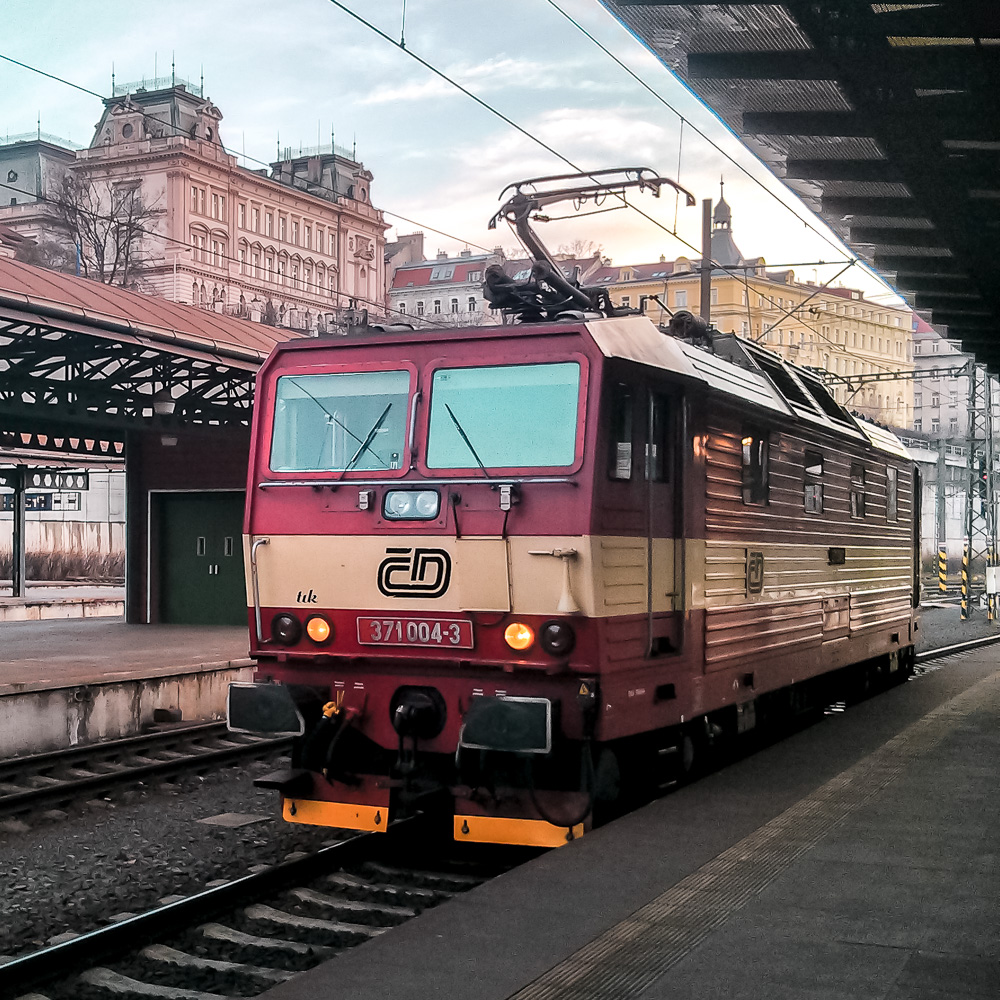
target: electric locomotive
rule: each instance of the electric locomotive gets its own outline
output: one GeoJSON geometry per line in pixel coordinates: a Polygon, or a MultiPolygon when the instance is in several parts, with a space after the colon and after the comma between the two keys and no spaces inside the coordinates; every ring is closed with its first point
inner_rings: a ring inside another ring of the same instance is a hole
{"type": "Polygon", "coordinates": [[[488,273],[488,296],[520,322],[469,329],[382,329],[351,337],[301,340],[277,346],[258,375],[244,531],[251,645],[259,680],[230,690],[230,728],[297,734],[293,766],[257,781],[279,791],[286,821],[383,831],[392,819],[413,810],[439,811],[459,841],[556,846],[583,834],[626,787],[654,790],[686,776],[709,743],[753,729],[770,711],[793,706],[833,674],[904,676],[912,666],[918,596],[915,466],[892,433],[847,414],[816,376],[745,340],[707,330],[688,314],[675,316],[669,331],[563,276],[527,225],[528,215],[555,200],[621,193],[630,185],[658,192],[665,180],[643,170],[613,180],[590,174],[587,187],[551,187],[567,176],[519,184],[505,207],[539,261],[524,283],[488,273]]]}

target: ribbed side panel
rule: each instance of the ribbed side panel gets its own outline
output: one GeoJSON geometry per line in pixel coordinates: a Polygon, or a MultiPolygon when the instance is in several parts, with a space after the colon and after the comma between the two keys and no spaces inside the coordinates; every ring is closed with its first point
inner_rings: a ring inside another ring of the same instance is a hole
{"type": "Polygon", "coordinates": [[[714,665],[728,665],[729,661],[781,651],[792,646],[821,644],[823,637],[823,602],[821,598],[800,603],[754,605],[711,612],[706,619],[705,652],[706,669],[711,670],[714,665]]]}

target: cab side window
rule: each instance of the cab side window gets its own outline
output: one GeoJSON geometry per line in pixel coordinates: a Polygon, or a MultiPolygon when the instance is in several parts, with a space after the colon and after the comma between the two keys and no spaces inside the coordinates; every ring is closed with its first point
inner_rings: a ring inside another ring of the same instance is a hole
{"type": "Polygon", "coordinates": [[[760,430],[744,428],[742,439],[742,495],[743,503],[749,505],[764,505],[768,504],[769,486],[768,463],[768,435],[760,430]]]}
{"type": "Polygon", "coordinates": [[[804,510],[808,512],[819,513],[823,511],[823,455],[817,452],[806,450],[804,456],[804,510]]]}
{"type": "Polygon", "coordinates": [[[609,436],[608,477],[613,480],[628,480],[632,479],[633,459],[633,411],[634,393],[631,387],[623,384],[617,384],[612,387],[609,418],[610,432],[609,436]]]}

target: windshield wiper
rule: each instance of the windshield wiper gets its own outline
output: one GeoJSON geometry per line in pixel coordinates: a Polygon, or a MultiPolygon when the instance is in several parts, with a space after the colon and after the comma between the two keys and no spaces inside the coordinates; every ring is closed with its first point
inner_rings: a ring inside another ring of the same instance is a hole
{"type": "MultiPolygon", "coordinates": [[[[339,478],[343,478],[343,475],[352,468],[362,453],[366,450],[370,450],[369,446],[383,423],[392,406],[392,402],[389,402],[360,445],[358,449],[342,471],[339,478]]],[[[378,458],[377,453],[370,452],[378,458]]]]}
{"type": "Polygon", "coordinates": [[[471,453],[475,459],[479,467],[487,479],[492,479],[464,429],[452,410],[449,404],[445,403],[445,407],[458,432],[471,453]]]}
{"type": "MultiPolygon", "coordinates": [[[[362,439],[352,431],[329,410],[323,404],[318,398],[311,393],[304,386],[290,378],[291,383],[302,391],[329,417],[330,421],[340,427],[352,438],[361,444],[362,439]]],[[[388,468],[387,464],[375,451],[371,452],[382,465],[388,468]]],[[[324,439],[321,445],[321,450],[320,459],[322,456],[322,451],[325,444],[325,434],[324,439]]]]}

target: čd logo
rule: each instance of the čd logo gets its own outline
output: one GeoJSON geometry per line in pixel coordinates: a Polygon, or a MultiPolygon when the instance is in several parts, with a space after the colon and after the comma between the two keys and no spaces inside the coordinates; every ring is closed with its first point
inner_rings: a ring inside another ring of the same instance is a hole
{"type": "Polygon", "coordinates": [[[417,548],[386,548],[386,557],[381,563],[378,570],[378,588],[383,595],[392,597],[438,598],[446,592],[449,586],[452,566],[449,553],[441,549],[417,548]]]}

